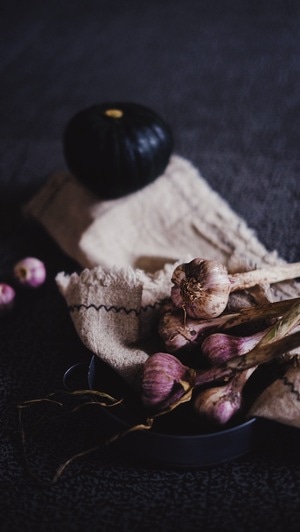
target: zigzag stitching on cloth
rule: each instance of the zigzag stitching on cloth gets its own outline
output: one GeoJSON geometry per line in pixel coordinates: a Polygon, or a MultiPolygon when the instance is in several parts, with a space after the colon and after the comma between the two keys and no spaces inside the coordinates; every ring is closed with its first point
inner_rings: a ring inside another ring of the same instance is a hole
{"type": "Polygon", "coordinates": [[[67,309],[71,312],[78,311],[82,309],[86,310],[95,309],[97,312],[103,309],[107,312],[115,311],[117,313],[124,311],[127,315],[134,312],[137,316],[141,314],[141,312],[145,312],[150,309],[154,309],[159,306],[163,303],[159,301],[151,305],[148,305],[139,309],[133,309],[135,308],[128,309],[125,307],[109,306],[102,304],[98,306],[94,304],[84,305],[86,304],[69,305],[67,309]]]}
{"type": "Polygon", "coordinates": [[[300,392],[297,390],[296,389],[293,382],[289,381],[287,377],[286,376],[282,376],[281,379],[284,385],[290,388],[291,393],[293,393],[296,397],[298,402],[299,400],[300,402],[300,392]]]}

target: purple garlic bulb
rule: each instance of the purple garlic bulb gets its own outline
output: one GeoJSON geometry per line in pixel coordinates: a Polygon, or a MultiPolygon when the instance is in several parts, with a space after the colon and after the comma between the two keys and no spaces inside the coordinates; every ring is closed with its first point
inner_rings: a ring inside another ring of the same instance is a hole
{"type": "Polygon", "coordinates": [[[239,356],[245,354],[255,347],[263,336],[266,334],[267,330],[264,330],[252,335],[240,337],[222,333],[215,333],[210,335],[204,339],[201,345],[201,352],[204,357],[213,364],[217,365],[227,361],[236,356],[239,356]]]}
{"type": "Polygon", "coordinates": [[[11,310],[14,304],[16,293],[15,295],[15,290],[9,285],[5,283],[0,283],[0,313],[2,314],[9,310],[11,310]]]}
{"type": "Polygon", "coordinates": [[[226,267],[219,262],[212,260],[207,260],[196,258],[190,262],[177,266],[173,272],[172,279],[173,285],[171,289],[171,298],[175,306],[184,310],[189,317],[196,318],[214,318],[220,315],[225,309],[227,304],[230,291],[230,282],[226,267]]]}
{"type": "Polygon", "coordinates": [[[149,356],[143,367],[141,386],[141,396],[143,404],[147,407],[160,410],[168,407],[183,396],[187,390],[193,386],[195,379],[195,371],[189,367],[185,366],[175,357],[167,353],[159,352],[149,356]]]}
{"type": "Polygon", "coordinates": [[[34,257],[28,257],[19,261],[14,267],[14,275],[19,284],[25,287],[36,288],[40,286],[45,282],[46,278],[46,269],[44,263],[40,260],[34,257]]]}
{"type": "Polygon", "coordinates": [[[241,407],[241,395],[240,391],[234,392],[236,393],[232,395],[229,385],[219,386],[220,387],[209,388],[200,392],[194,399],[194,409],[199,415],[216,424],[221,425],[225,425],[241,407]]]}
{"type": "Polygon", "coordinates": [[[254,367],[237,374],[227,383],[220,386],[205,389],[199,392],[194,399],[193,405],[196,412],[202,417],[217,425],[225,425],[234,415],[240,411],[242,407],[243,391],[243,387],[256,368],[254,367]]]}

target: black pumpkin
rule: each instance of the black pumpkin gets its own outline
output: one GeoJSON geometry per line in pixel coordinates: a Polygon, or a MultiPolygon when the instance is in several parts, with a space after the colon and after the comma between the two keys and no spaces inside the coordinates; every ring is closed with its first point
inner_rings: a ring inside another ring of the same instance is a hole
{"type": "Polygon", "coordinates": [[[169,161],[173,148],[173,137],[169,126],[152,110],[144,106],[134,103],[109,102],[91,106],[80,111],[71,118],[64,131],[63,144],[65,159],[69,169],[85,186],[104,199],[111,199],[123,196],[142,188],[154,180],[163,173],[169,161]]]}

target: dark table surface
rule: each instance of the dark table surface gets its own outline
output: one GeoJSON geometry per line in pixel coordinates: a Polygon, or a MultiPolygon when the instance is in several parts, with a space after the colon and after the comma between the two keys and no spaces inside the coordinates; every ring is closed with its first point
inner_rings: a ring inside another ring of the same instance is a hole
{"type": "MultiPolygon", "coordinates": [[[[150,2],[105,0],[25,2],[10,0],[1,4],[1,83],[0,266],[1,280],[9,280],[14,261],[26,255],[37,255],[45,261],[48,271],[47,283],[35,293],[21,292],[13,312],[0,319],[0,389],[1,407],[0,498],[1,530],[38,531],[158,531],[178,530],[187,531],[300,530],[300,485],[299,432],[279,426],[272,437],[246,455],[214,466],[195,469],[175,469],[133,464],[113,448],[74,461],[55,484],[40,483],[29,474],[24,459],[19,430],[17,405],[24,401],[42,397],[62,387],[62,375],[71,364],[85,360],[87,355],[77,336],[54,280],[56,273],[63,270],[71,272],[78,267],[41,228],[23,220],[21,208],[54,170],[65,169],[62,147],[62,133],[67,121],[76,111],[94,103],[110,100],[130,100],[154,108],[173,128],[177,153],[191,160],[206,179],[248,223],[269,251],[276,249],[287,261],[300,261],[299,221],[300,53],[300,9],[297,1],[155,1],[150,2]]],[[[82,425],[67,418],[63,424],[40,424],[43,428],[27,435],[28,458],[33,472],[44,481],[50,479],[57,467],[73,453],[83,448],[90,430],[83,415],[82,425]]]]}

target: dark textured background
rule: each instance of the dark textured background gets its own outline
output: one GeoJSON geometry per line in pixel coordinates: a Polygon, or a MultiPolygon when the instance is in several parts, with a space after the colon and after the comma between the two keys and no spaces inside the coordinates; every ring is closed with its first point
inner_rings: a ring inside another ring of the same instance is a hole
{"type": "MultiPolygon", "coordinates": [[[[23,221],[20,208],[54,169],[65,168],[62,152],[62,133],[67,120],[78,110],[91,104],[107,100],[130,100],[153,107],[171,126],[175,135],[176,152],[191,160],[207,180],[251,226],[268,249],[276,249],[287,261],[300,261],[299,229],[300,41],[300,11],[298,1],[204,1],[182,0],[145,2],[137,0],[10,1],[0,3],[1,56],[0,111],[1,172],[0,177],[0,271],[2,280],[9,279],[12,263],[25,254],[36,254],[46,261],[49,273],[46,285],[36,293],[20,293],[15,311],[0,321],[0,392],[1,404],[0,499],[1,531],[97,531],[174,530],[191,531],[298,530],[300,523],[300,484],[299,433],[280,427],[275,437],[248,455],[224,464],[198,470],[165,470],[127,464],[124,458],[112,450],[74,463],[56,485],[42,487],[27,474],[21,450],[16,407],[21,401],[40,397],[60,387],[64,371],[73,363],[84,359],[86,355],[73,330],[68,313],[54,283],[55,273],[64,269],[71,272],[76,266],[57,247],[41,229],[23,221]]],[[[67,420],[64,425],[34,437],[29,446],[31,464],[40,478],[49,478],[61,461],[83,446],[86,434],[67,420]]]]}

